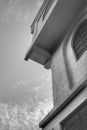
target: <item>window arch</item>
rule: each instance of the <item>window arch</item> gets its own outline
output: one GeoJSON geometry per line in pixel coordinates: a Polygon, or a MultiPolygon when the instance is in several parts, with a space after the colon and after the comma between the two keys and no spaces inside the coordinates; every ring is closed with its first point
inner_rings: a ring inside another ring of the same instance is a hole
{"type": "Polygon", "coordinates": [[[73,44],[73,48],[77,59],[79,59],[87,49],[87,20],[83,22],[77,30],[77,31],[74,37],[73,44]]]}

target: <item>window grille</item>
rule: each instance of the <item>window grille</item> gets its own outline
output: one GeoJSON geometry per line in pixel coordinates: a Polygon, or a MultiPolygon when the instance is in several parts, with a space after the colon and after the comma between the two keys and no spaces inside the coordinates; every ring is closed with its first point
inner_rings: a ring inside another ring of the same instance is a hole
{"type": "Polygon", "coordinates": [[[87,21],[85,21],[78,29],[74,38],[73,44],[73,48],[75,52],[75,54],[78,60],[80,58],[87,49],[87,21]]]}

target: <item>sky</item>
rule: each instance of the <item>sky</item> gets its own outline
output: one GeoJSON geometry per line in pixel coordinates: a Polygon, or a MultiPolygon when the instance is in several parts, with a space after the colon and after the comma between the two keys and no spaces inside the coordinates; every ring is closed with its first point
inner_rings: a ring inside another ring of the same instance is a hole
{"type": "Polygon", "coordinates": [[[34,19],[41,5],[42,1],[43,0],[0,0],[0,101],[7,101],[15,99],[16,102],[16,97],[21,97],[24,93],[25,95],[26,85],[42,77],[46,77],[44,78],[50,77],[50,71],[47,70],[42,66],[35,62],[30,60],[27,63],[24,59],[26,52],[30,45],[32,40],[32,35],[30,31],[30,26],[34,19]]]}

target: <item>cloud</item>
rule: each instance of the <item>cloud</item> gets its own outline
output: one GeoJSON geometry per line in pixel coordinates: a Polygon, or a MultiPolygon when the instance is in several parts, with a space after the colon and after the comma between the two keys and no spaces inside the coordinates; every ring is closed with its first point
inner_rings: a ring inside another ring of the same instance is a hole
{"type": "Polygon", "coordinates": [[[37,77],[34,79],[30,81],[24,80],[20,80],[16,82],[12,89],[15,90],[13,89],[21,88],[25,87],[23,88],[29,88],[29,86],[33,86],[31,85],[36,86],[36,90],[38,90],[41,86],[45,85],[42,83],[46,83],[50,85],[51,83],[51,73],[47,73],[47,74],[39,76],[40,77],[37,77]]]}
{"type": "Polygon", "coordinates": [[[29,84],[25,81],[21,80],[16,83],[18,87],[25,86],[27,86],[29,84]]]}
{"type": "Polygon", "coordinates": [[[12,88],[11,86],[11,90],[14,91],[15,89],[15,91],[20,89],[21,90],[27,91],[26,90],[28,89],[30,82],[28,81],[22,80],[20,80],[16,82],[13,86],[12,88]]]}
{"type": "Polygon", "coordinates": [[[33,104],[34,100],[35,102],[35,103],[39,101],[37,100],[45,100],[47,97],[47,99],[51,97],[52,97],[52,87],[51,78],[51,74],[49,73],[47,73],[41,76],[41,74],[39,77],[29,81],[30,80],[19,80],[15,82],[14,83],[10,88],[8,94],[7,92],[6,96],[2,97],[1,98],[2,101],[9,102],[11,101],[17,103],[21,103],[25,101],[31,103],[29,104],[33,104]]]}
{"type": "Polygon", "coordinates": [[[25,130],[24,126],[25,128],[26,126],[28,130],[29,128],[32,129],[32,127],[36,129],[37,127],[38,129],[39,130],[38,125],[38,124],[43,117],[53,108],[53,105],[51,100],[47,100],[43,102],[40,102],[36,105],[32,106],[31,105],[32,109],[30,109],[30,104],[27,103],[19,105],[20,104],[8,103],[10,104],[6,103],[0,102],[0,129],[1,127],[1,123],[3,127],[2,126],[3,130],[6,126],[8,128],[9,125],[9,128],[13,129],[13,130],[17,128],[17,129],[19,128],[23,128],[23,130],[25,130]]]}
{"type": "Polygon", "coordinates": [[[25,9],[24,11],[24,4],[28,1],[20,0],[8,0],[4,1],[6,0],[1,0],[0,2],[0,6],[1,5],[3,6],[1,7],[0,8],[2,11],[2,13],[0,17],[2,21],[7,22],[12,20],[18,22],[27,22],[29,19],[30,13],[29,9],[25,9]]]}

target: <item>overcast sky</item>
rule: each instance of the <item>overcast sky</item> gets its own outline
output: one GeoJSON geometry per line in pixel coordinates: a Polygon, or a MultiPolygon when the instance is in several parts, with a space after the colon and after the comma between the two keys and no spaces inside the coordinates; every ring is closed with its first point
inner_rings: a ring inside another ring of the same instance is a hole
{"type": "MultiPolygon", "coordinates": [[[[32,36],[30,32],[30,26],[42,2],[42,0],[0,0],[0,100],[4,100],[8,98],[11,99],[14,94],[15,90],[15,88],[22,86],[20,85],[25,85],[28,81],[28,83],[31,82],[36,79],[44,76],[48,76],[51,74],[49,74],[50,72],[42,67],[42,66],[34,62],[29,60],[28,62],[24,61],[25,54],[31,43],[32,36]]],[[[20,96],[19,91],[21,91],[21,87],[17,92],[16,95],[19,96],[20,96]]],[[[22,94],[24,90],[25,89],[23,89],[22,94]]]]}

